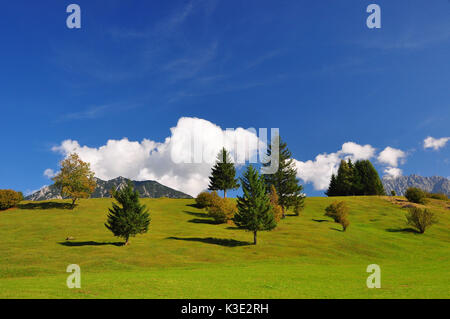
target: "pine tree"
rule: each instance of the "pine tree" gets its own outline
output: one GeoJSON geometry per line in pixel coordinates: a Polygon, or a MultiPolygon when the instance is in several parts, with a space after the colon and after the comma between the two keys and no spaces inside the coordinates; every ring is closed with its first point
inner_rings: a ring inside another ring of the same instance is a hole
{"type": "Polygon", "coordinates": [[[356,161],[355,167],[356,173],[359,179],[359,187],[357,195],[385,195],[385,191],[377,171],[369,160],[356,161]]]}
{"type": "Polygon", "coordinates": [[[384,188],[377,172],[369,160],[365,160],[357,161],[354,165],[350,159],[346,162],[345,160],[341,160],[337,175],[332,175],[328,191],[326,193],[327,196],[344,196],[367,195],[384,195],[385,193],[384,188]]]}
{"type": "MultiPolygon", "coordinates": [[[[304,208],[304,201],[303,186],[299,184],[299,180],[297,178],[297,170],[294,162],[292,158],[292,154],[287,147],[287,144],[279,139],[279,166],[277,171],[273,174],[265,174],[264,178],[266,185],[266,189],[269,190],[272,184],[275,188],[279,197],[279,204],[282,208],[283,214],[283,218],[285,218],[285,212],[291,207],[295,208],[296,214],[298,215],[300,210],[304,208]]],[[[267,151],[268,158],[270,158],[272,153],[272,148],[269,144],[267,151]]],[[[271,162],[263,164],[264,167],[270,167],[271,162]]]]}
{"type": "Polygon", "coordinates": [[[266,189],[263,177],[250,165],[240,180],[242,185],[243,196],[237,198],[238,213],[233,218],[234,223],[239,227],[253,232],[254,236],[254,244],[257,245],[257,231],[273,230],[276,226],[276,223],[274,215],[271,208],[270,200],[266,192],[266,189]]]}
{"type": "Polygon", "coordinates": [[[332,174],[328,190],[325,193],[328,197],[337,196],[337,184],[336,175],[334,174],[332,174]]]}
{"type": "Polygon", "coordinates": [[[231,161],[230,155],[225,148],[222,148],[217,157],[216,163],[212,169],[211,177],[209,177],[210,181],[208,189],[212,191],[222,190],[224,193],[224,198],[226,198],[226,194],[228,189],[235,189],[239,188],[238,180],[235,178],[236,172],[234,165],[231,161]]]}
{"type": "Polygon", "coordinates": [[[341,161],[336,178],[337,191],[336,194],[338,196],[347,196],[352,195],[353,185],[352,183],[354,179],[354,171],[353,166],[351,162],[349,163],[344,160],[341,160],[341,161]]]}
{"type": "Polygon", "coordinates": [[[129,182],[127,186],[120,190],[115,190],[111,193],[113,197],[122,207],[113,202],[113,207],[109,209],[109,213],[105,225],[114,235],[125,239],[125,245],[129,245],[129,237],[133,237],[138,234],[147,233],[150,222],[150,217],[145,205],[140,204],[139,199],[139,193],[135,191],[131,182],[129,182]]]}

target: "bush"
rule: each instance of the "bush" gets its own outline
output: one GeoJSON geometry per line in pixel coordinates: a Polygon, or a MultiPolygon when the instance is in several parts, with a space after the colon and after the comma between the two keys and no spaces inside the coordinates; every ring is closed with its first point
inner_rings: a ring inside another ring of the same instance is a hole
{"type": "Polygon", "coordinates": [[[395,190],[392,190],[391,192],[391,196],[396,196],[396,194],[395,190]]]}
{"type": "Polygon", "coordinates": [[[232,199],[222,198],[215,193],[212,197],[211,206],[207,207],[208,215],[214,219],[218,223],[229,223],[237,212],[237,208],[236,203],[232,199]]]}
{"type": "Polygon", "coordinates": [[[14,207],[20,202],[24,199],[22,193],[13,191],[14,190],[0,190],[0,210],[5,210],[14,207]]]}
{"type": "Polygon", "coordinates": [[[427,228],[432,225],[438,222],[435,216],[432,212],[427,209],[423,209],[416,207],[411,207],[406,215],[407,223],[409,225],[414,227],[418,229],[420,233],[424,233],[426,229],[427,228]]]}
{"type": "Polygon", "coordinates": [[[406,190],[405,196],[409,202],[417,203],[419,204],[423,204],[425,203],[426,193],[422,190],[418,188],[414,187],[411,187],[406,190]]]}
{"type": "Polygon", "coordinates": [[[205,192],[201,192],[195,199],[197,207],[200,208],[206,208],[211,206],[213,199],[213,197],[218,197],[217,192],[211,192],[213,193],[205,192]]]}
{"type": "Polygon", "coordinates": [[[426,197],[429,198],[440,200],[446,201],[448,200],[448,196],[442,193],[426,193],[426,197]]]}
{"type": "Polygon", "coordinates": [[[341,224],[344,232],[350,224],[347,218],[349,209],[344,201],[335,201],[324,210],[326,211],[325,216],[333,218],[335,222],[341,224]]]}

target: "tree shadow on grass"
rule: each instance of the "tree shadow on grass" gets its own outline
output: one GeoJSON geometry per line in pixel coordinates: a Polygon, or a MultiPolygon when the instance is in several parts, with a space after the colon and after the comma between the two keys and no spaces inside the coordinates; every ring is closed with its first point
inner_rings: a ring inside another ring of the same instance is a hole
{"type": "Polygon", "coordinates": [[[188,204],[186,206],[192,207],[195,208],[200,209],[203,207],[201,207],[196,204],[188,204]]]}
{"type": "Polygon", "coordinates": [[[67,241],[63,242],[59,242],[60,245],[71,247],[88,246],[102,246],[109,245],[118,246],[122,246],[125,244],[122,242],[98,242],[92,241],[76,242],[67,241]]]}
{"type": "Polygon", "coordinates": [[[192,223],[203,224],[217,225],[220,224],[220,223],[213,220],[209,217],[207,213],[198,212],[184,211],[184,213],[197,217],[201,217],[199,218],[195,218],[188,221],[188,222],[192,223]]]}
{"type": "Polygon", "coordinates": [[[41,210],[50,209],[67,209],[71,210],[74,208],[71,203],[50,202],[31,202],[33,203],[18,204],[17,207],[21,209],[26,209],[30,210],[43,209],[41,210]]]}
{"type": "Polygon", "coordinates": [[[389,228],[387,229],[386,230],[386,231],[391,232],[399,232],[412,233],[419,234],[420,232],[412,228],[389,228]]]}
{"type": "Polygon", "coordinates": [[[340,232],[344,232],[344,230],[332,227],[329,228],[332,230],[339,231],[340,232]]]}
{"type": "Polygon", "coordinates": [[[183,211],[184,213],[197,217],[205,218],[209,218],[208,214],[207,213],[199,212],[183,211]]]}
{"type": "Polygon", "coordinates": [[[218,245],[228,247],[234,247],[252,245],[252,243],[248,242],[240,241],[232,239],[224,239],[208,237],[209,238],[199,238],[191,237],[187,238],[173,237],[168,237],[167,239],[175,240],[190,241],[200,242],[210,244],[218,245]]]}
{"type": "Polygon", "coordinates": [[[329,220],[323,219],[312,219],[313,221],[318,222],[329,222],[329,220]]]}
{"type": "Polygon", "coordinates": [[[221,223],[214,220],[208,219],[201,219],[195,218],[188,221],[189,222],[191,223],[204,224],[217,225],[221,223]]]}

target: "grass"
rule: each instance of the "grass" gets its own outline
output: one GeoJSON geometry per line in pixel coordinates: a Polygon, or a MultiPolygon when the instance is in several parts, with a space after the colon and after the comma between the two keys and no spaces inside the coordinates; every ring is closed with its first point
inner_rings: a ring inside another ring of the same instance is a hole
{"type": "Polygon", "coordinates": [[[67,201],[24,203],[18,208],[0,212],[0,298],[449,298],[449,292],[450,212],[448,203],[431,199],[427,205],[436,213],[439,223],[419,235],[405,225],[405,209],[394,200],[389,201],[384,197],[346,197],[350,210],[350,227],[343,233],[340,226],[324,216],[324,208],[337,198],[308,198],[301,216],[287,216],[274,231],[258,233],[258,246],[251,245],[252,234],[224,224],[218,226],[201,210],[193,207],[194,200],[154,199],[142,199],[150,210],[152,219],[149,232],[131,239],[130,246],[120,247],[121,240],[114,237],[105,227],[107,209],[111,204],[111,199],[97,199],[81,200],[74,210],[67,209],[67,201]],[[367,289],[366,284],[366,266],[374,263],[381,266],[381,289],[367,289]],[[78,264],[81,268],[81,289],[68,289],[66,267],[70,264],[78,264]],[[67,236],[75,239],[66,242],[67,236]]]}

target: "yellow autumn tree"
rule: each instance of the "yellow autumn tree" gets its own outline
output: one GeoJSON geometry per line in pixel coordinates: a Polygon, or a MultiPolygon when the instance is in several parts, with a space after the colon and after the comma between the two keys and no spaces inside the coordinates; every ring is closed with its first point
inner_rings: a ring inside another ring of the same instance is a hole
{"type": "Polygon", "coordinates": [[[72,198],[72,208],[74,207],[77,199],[84,198],[89,198],[96,188],[96,182],[94,177],[94,173],[90,170],[90,164],[81,160],[78,155],[78,154],[74,153],[69,155],[66,159],[61,162],[61,170],[53,179],[55,185],[61,192],[61,196],[64,198],[72,198]]]}
{"type": "Polygon", "coordinates": [[[274,186],[275,185],[271,185],[269,197],[270,199],[270,203],[272,207],[272,211],[274,215],[276,222],[279,222],[281,219],[283,215],[283,211],[281,206],[279,204],[279,197],[274,186]]]}

